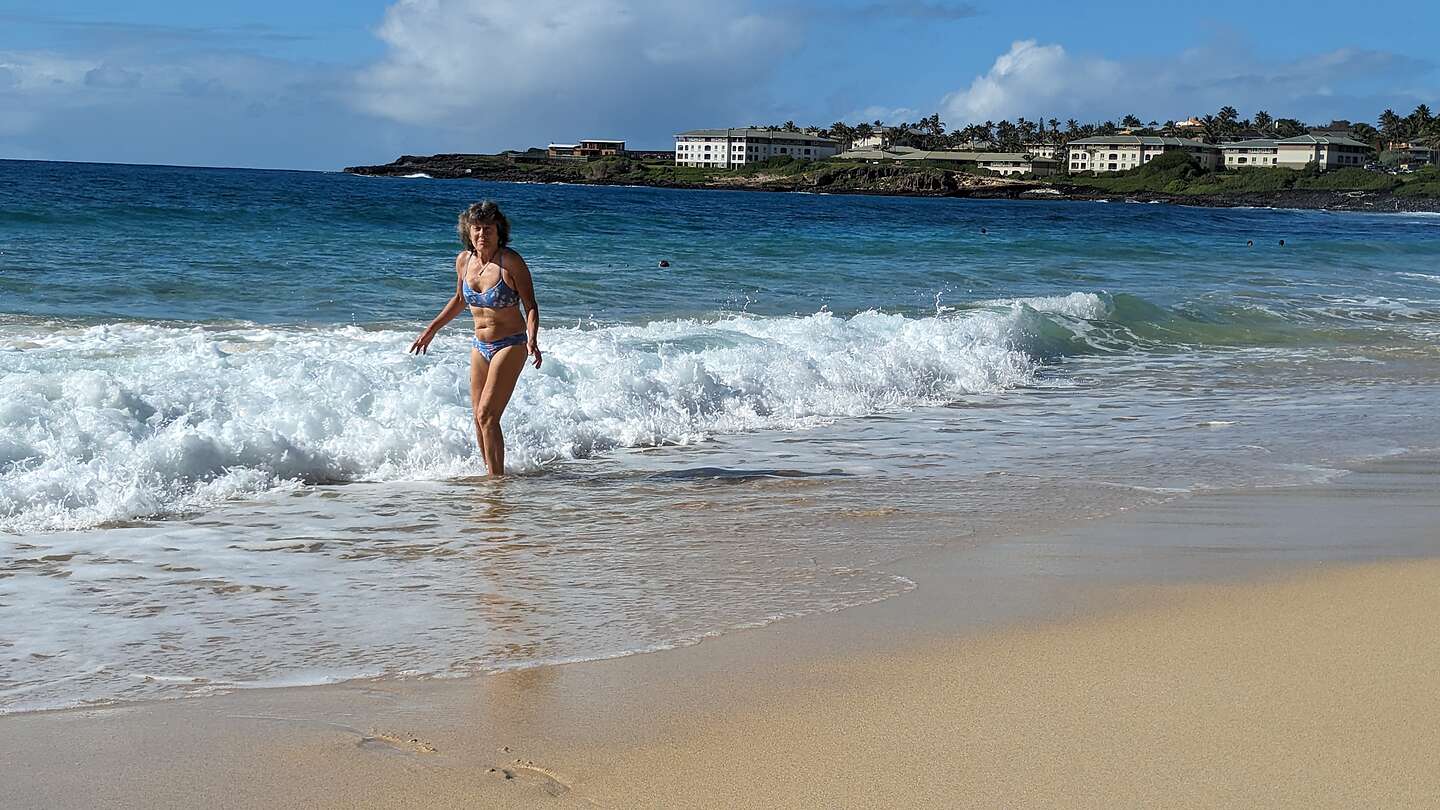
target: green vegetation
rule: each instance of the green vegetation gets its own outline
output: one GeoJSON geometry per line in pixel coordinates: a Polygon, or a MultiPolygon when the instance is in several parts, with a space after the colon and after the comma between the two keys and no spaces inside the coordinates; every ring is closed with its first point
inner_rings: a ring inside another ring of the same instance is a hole
{"type": "MultiPolygon", "coordinates": [[[[1313,176],[1302,176],[1295,181],[1294,188],[1315,190],[1350,191],[1354,190],[1371,191],[1390,191],[1401,185],[1402,181],[1397,176],[1355,168],[1343,168],[1313,176]]],[[[1271,171],[1286,171],[1281,168],[1271,171]]]]}
{"type": "Polygon", "coordinates": [[[679,166],[669,161],[645,161],[623,157],[606,157],[591,162],[570,164],[578,174],[578,178],[591,182],[645,184],[683,183],[688,184],[705,183],[717,176],[725,174],[724,170],[687,166],[679,166]]]}
{"type": "Polygon", "coordinates": [[[788,156],[776,156],[763,161],[750,163],[725,173],[743,176],[752,176],[760,174],[776,176],[794,176],[804,174],[814,169],[820,162],[801,160],[788,156]]]}
{"type": "Polygon", "coordinates": [[[1347,168],[1324,172],[1313,166],[1301,171],[1285,168],[1265,168],[1255,167],[1214,171],[1203,169],[1191,156],[1172,151],[1134,170],[1089,176],[1072,176],[1068,181],[1074,185],[1112,193],[1155,193],[1191,196],[1219,196],[1241,194],[1281,192],[1285,190],[1391,192],[1408,196],[1440,197],[1440,170],[1430,167],[1410,175],[1393,175],[1356,168],[1347,168]]]}
{"type": "Polygon", "coordinates": [[[1428,166],[1410,175],[1405,183],[1395,191],[1397,195],[1440,198],[1440,167],[1428,166]]]}

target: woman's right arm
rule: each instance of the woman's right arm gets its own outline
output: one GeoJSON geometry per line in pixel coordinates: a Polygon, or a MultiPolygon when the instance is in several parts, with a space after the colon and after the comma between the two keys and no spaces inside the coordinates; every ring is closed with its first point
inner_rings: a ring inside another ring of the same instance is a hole
{"type": "Polygon", "coordinates": [[[428,353],[428,347],[438,331],[461,313],[466,308],[462,290],[463,278],[463,262],[466,253],[462,253],[457,256],[455,268],[457,277],[455,293],[439,313],[411,345],[408,352],[416,354],[428,353]]]}

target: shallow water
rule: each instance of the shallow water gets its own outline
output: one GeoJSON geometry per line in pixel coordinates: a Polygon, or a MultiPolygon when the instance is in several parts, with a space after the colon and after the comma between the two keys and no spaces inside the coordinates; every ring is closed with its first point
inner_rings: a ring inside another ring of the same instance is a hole
{"type": "Polygon", "coordinates": [[[692,641],[731,628],[890,597],[911,586],[885,564],[941,543],[974,542],[1027,526],[1078,519],[1216,488],[1302,485],[1338,475],[1354,460],[1440,446],[1436,402],[1440,219],[1420,217],[1134,205],[867,198],[379,179],[320,174],[0,162],[0,699],[0,711],[379,674],[447,675],[630,652],[692,641]],[[544,321],[545,368],[524,373],[504,423],[514,479],[486,482],[468,424],[465,330],[457,321],[422,359],[403,350],[453,289],[454,213],[480,196],[499,198],[515,222],[515,244],[534,269],[544,321]]]}

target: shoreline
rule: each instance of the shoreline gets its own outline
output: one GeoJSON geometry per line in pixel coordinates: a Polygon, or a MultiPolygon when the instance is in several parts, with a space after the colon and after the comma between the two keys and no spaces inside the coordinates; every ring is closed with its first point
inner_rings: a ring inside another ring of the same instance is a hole
{"type": "Polygon", "coordinates": [[[907,168],[896,170],[856,165],[861,177],[845,178],[822,185],[808,184],[803,176],[763,174],[714,178],[704,182],[609,176],[602,172],[591,178],[581,172],[591,164],[542,166],[532,170],[478,164],[475,159],[500,160],[495,156],[437,155],[424,157],[405,156],[387,165],[344,167],[342,173],[358,176],[440,180],[469,179],[493,182],[760,192],[991,200],[1155,203],[1204,208],[1261,208],[1344,211],[1366,213],[1440,213],[1440,199],[1383,192],[1289,189],[1280,191],[1207,195],[1171,194],[1143,191],[1130,193],[1102,192],[1052,179],[1024,180],[974,175],[943,169],[907,168]]]}
{"type": "Polygon", "coordinates": [[[1440,584],[1439,535],[1433,527],[1440,458],[1422,456],[1377,460],[1329,485],[1213,493],[972,547],[948,548],[886,567],[917,582],[917,590],[878,603],[725,635],[674,650],[445,681],[363,681],[0,717],[0,755],[13,766],[9,796],[22,804],[178,807],[208,804],[350,806],[541,806],[823,806],[851,802],[936,806],[1018,804],[1403,802],[1440,787],[1423,765],[1440,713],[1427,676],[1440,662],[1430,596],[1440,584]]]}

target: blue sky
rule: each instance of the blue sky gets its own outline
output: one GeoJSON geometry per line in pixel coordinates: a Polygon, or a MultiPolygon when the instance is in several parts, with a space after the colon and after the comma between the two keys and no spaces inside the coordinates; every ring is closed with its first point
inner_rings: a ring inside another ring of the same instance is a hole
{"type": "Polygon", "coordinates": [[[1440,109],[1440,74],[1432,54],[1440,4],[1413,4],[1397,15],[1372,15],[1353,3],[1220,1],[1183,4],[877,0],[746,2],[574,0],[251,0],[243,4],[6,1],[0,8],[0,157],[319,169],[388,161],[402,153],[494,151],[586,137],[623,137],[636,147],[667,147],[679,129],[795,120],[804,123],[912,120],[936,111],[948,125],[1017,116],[1098,120],[1129,114],[1160,121],[1213,111],[1223,104],[1321,123],[1337,117],[1371,120],[1386,106],[1405,114],[1421,101],[1440,109]]]}

